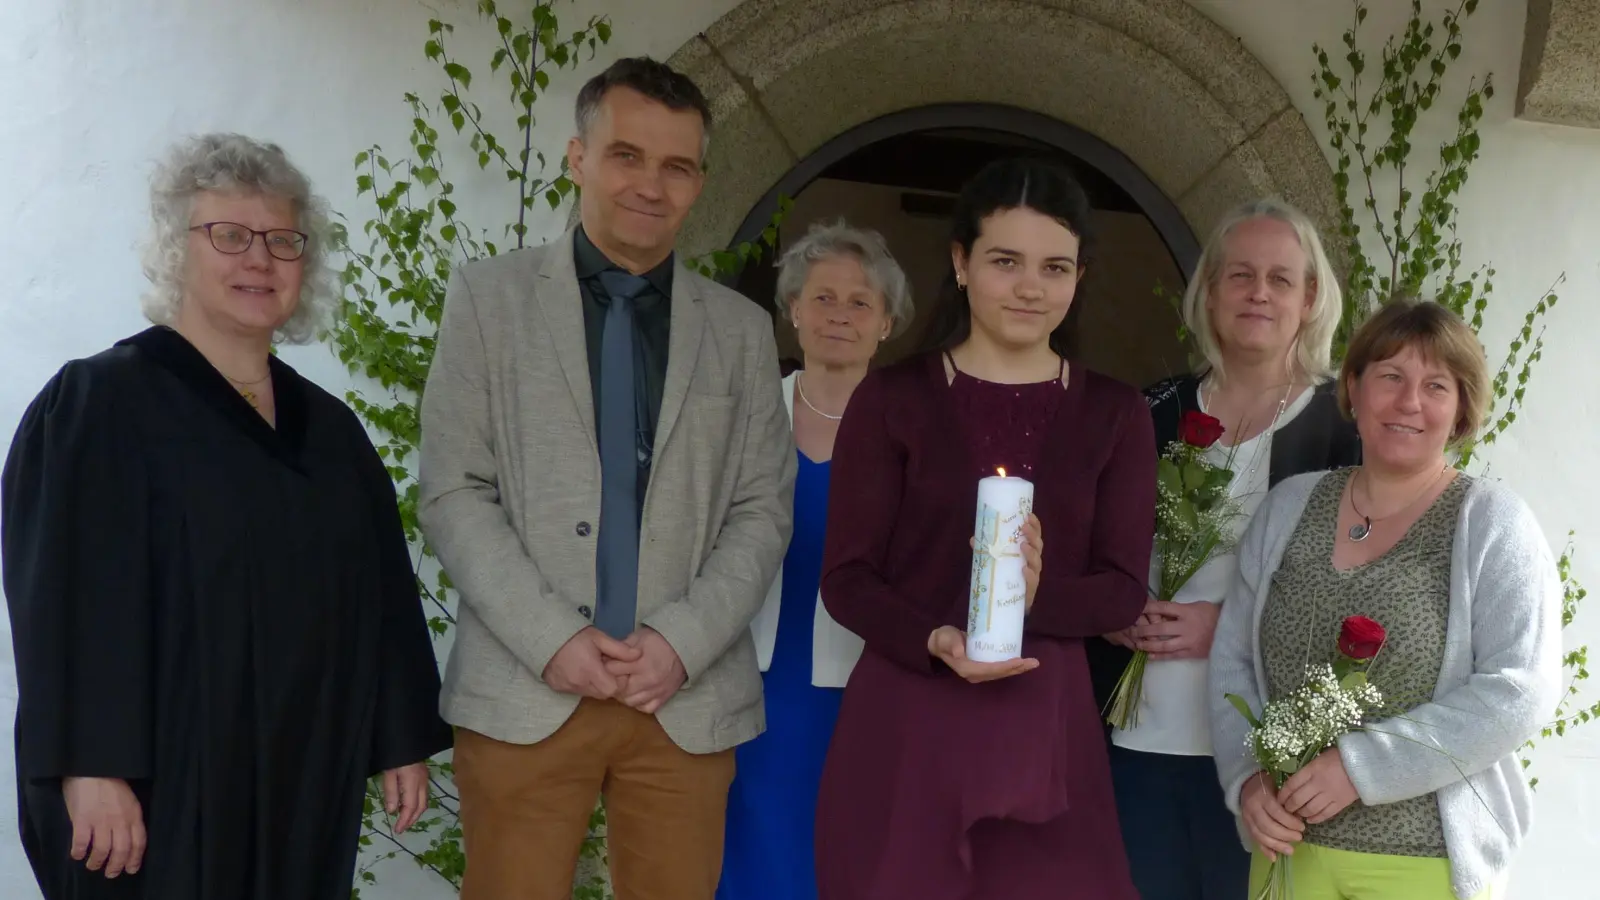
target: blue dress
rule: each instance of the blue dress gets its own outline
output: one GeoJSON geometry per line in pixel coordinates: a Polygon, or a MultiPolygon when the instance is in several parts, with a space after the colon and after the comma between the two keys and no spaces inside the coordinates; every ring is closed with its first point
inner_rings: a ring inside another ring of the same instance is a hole
{"type": "Polygon", "coordinates": [[[724,867],[717,900],[817,900],[814,849],[815,810],[822,771],[844,690],[812,686],[812,636],[822,560],[829,487],[829,463],[816,463],[799,453],[795,490],[793,535],[785,558],[776,642],[769,670],[763,673],[767,729],[760,737],[736,748],[736,775],[728,795],[724,867]]]}

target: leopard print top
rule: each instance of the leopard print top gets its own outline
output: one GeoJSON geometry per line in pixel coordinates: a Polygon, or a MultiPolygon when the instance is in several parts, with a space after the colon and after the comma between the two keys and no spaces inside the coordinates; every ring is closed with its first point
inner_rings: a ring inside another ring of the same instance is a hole
{"type": "MultiPolygon", "coordinates": [[[[1459,474],[1392,549],[1373,561],[1343,572],[1332,567],[1334,537],[1344,490],[1354,468],[1324,475],[1312,492],[1276,572],[1261,618],[1260,644],[1270,699],[1276,700],[1303,684],[1305,665],[1336,660],[1338,628],[1345,617],[1362,614],[1384,625],[1388,641],[1370,668],[1368,676],[1384,697],[1384,708],[1376,718],[1397,716],[1432,700],[1444,656],[1449,603],[1452,547],[1458,514],[1471,479],[1459,474]]],[[[1306,826],[1306,842],[1345,851],[1417,857],[1447,857],[1437,798],[1431,793],[1395,803],[1369,807],[1358,800],[1328,822],[1306,826]]]]}

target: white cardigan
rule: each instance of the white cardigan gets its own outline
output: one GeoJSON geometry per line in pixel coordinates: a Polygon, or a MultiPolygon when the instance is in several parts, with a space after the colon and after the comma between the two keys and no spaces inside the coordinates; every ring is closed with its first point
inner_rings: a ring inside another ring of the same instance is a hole
{"type": "MultiPolygon", "coordinates": [[[[864,647],[862,639],[833,620],[824,607],[819,589],[816,601],[813,625],[813,655],[812,684],[818,687],[843,688],[864,647]]],[[[763,605],[753,620],[751,626],[761,671],[769,670],[775,647],[783,582],[783,571],[780,565],[763,605]]],[[[794,415],[795,372],[783,379],[783,395],[792,423],[794,415]]]]}

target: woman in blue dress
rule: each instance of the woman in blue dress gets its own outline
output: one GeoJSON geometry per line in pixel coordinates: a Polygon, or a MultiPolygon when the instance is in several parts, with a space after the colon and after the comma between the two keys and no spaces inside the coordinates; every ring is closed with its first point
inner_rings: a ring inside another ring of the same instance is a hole
{"type": "Polygon", "coordinates": [[[804,366],[783,380],[798,452],[793,535],[784,563],[752,627],[764,680],[767,731],[736,750],[736,777],[730,788],[726,824],[725,862],[717,900],[815,900],[817,895],[813,847],[818,785],[845,684],[862,648],[861,640],[834,622],[820,603],[819,586],[834,436],[849,400],[882,343],[904,331],[914,312],[906,277],[878,234],[838,223],[815,226],[780,259],[777,285],[780,311],[795,331],[804,366]]]}

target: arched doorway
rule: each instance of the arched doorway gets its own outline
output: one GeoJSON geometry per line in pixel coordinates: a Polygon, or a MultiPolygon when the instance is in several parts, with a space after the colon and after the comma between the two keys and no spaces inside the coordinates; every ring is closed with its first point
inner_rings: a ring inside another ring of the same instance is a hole
{"type": "Polygon", "coordinates": [[[679,243],[691,255],[728,245],[765,195],[831,141],[896,113],[950,105],[972,104],[1029,111],[1057,123],[1068,123],[1123,155],[1179,213],[1192,234],[1204,235],[1229,206],[1264,195],[1278,195],[1299,206],[1326,229],[1338,225],[1338,209],[1328,163],[1306,123],[1274,76],[1232,36],[1183,0],[743,0],[669,57],[670,64],[694,78],[710,100],[715,126],[708,162],[710,179],[679,243]]]}
{"type": "MultiPolygon", "coordinates": [[[[948,211],[961,184],[988,161],[1005,156],[1041,157],[1071,168],[1090,196],[1100,240],[1070,320],[1075,356],[1093,368],[1139,386],[1186,367],[1171,306],[1152,292],[1157,285],[1177,293],[1199,254],[1199,243],[1178,208],[1121,152],[1085,131],[1031,111],[992,104],[939,104],[888,114],[837,135],[790,169],[751,208],[733,236],[734,243],[755,239],[771,220],[782,196],[795,201],[779,232],[780,249],[798,238],[814,221],[840,219],[881,232],[910,277],[919,315],[909,331],[882,349],[878,361],[889,362],[920,345],[929,307],[948,268],[948,211]]],[[[743,269],[734,286],[762,304],[772,304],[777,274],[769,264],[743,269]]],[[[778,328],[780,355],[793,360],[799,351],[789,330],[778,328]]]]}

